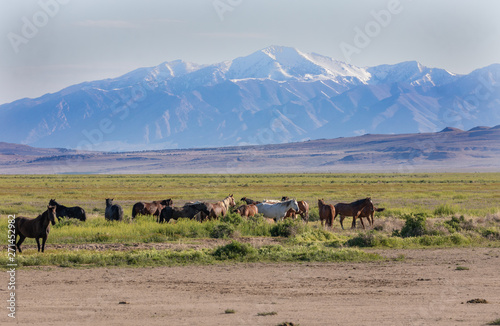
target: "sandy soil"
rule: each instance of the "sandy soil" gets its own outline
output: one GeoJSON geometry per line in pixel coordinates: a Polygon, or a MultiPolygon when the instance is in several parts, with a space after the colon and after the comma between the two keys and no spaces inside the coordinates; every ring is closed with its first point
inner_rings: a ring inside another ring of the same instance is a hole
{"type": "MultiPolygon", "coordinates": [[[[382,250],[375,251],[387,257],[405,256],[405,260],[364,263],[242,264],[218,266],[200,266],[145,268],[100,268],[84,269],[52,268],[23,269],[17,271],[17,324],[58,325],[275,325],[287,321],[304,326],[311,325],[483,325],[500,317],[500,249],[475,248],[469,249],[382,250]],[[488,304],[473,304],[466,301],[477,298],[486,299],[488,304]],[[458,265],[468,267],[470,270],[455,270],[458,265]],[[225,309],[235,309],[235,314],[226,314],[225,309]],[[270,316],[258,316],[266,312],[277,312],[270,316]]],[[[3,272],[0,278],[0,297],[6,298],[7,273],[3,272]]],[[[7,309],[3,309],[0,319],[0,324],[14,324],[7,316],[7,309]]]]}

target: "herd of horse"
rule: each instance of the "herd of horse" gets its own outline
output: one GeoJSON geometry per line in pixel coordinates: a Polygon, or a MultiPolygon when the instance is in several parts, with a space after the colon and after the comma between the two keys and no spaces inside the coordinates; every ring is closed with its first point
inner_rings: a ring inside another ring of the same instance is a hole
{"type": "MultiPolygon", "coordinates": [[[[235,198],[230,194],[221,201],[215,203],[203,202],[189,202],[181,207],[174,207],[172,199],[149,202],[138,202],[133,205],[132,212],[132,219],[139,215],[149,215],[156,216],[157,222],[162,223],[181,218],[188,218],[200,221],[217,218],[226,215],[232,208],[243,217],[251,217],[261,213],[269,222],[275,222],[288,218],[296,218],[297,214],[307,223],[309,219],[309,204],[305,201],[299,201],[285,197],[280,200],[271,200],[255,201],[245,197],[240,199],[246,203],[236,208],[235,198]]],[[[63,217],[74,218],[85,222],[87,218],[84,208],[78,207],[67,207],[58,203],[55,199],[51,199],[46,211],[35,218],[18,217],[14,220],[16,248],[22,253],[21,246],[26,237],[36,239],[38,250],[43,252],[50,229],[50,224],[54,225],[56,217],[58,221],[63,217]],[[39,239],[43,239],[40,247],[39,239]]],[[[318,199],[319,216],[322,226],[332,227],[336,217],[340,215],[340,224],[343,230],[343,220],[348,216],[353,216],[352,229],[356,227],[356,222],[358,218],[365,229],[363,218],[367,218],[369,224],[373,226],[375,212],[384,210],[384,208],[375,208],[370,197],[349,203],[326,204],[323,199],[318,199]]],[[[105,220],[118,221],[123,220],[123,210],[121,206],[113,203],[113,199],[106,199],[105,220]]]]}

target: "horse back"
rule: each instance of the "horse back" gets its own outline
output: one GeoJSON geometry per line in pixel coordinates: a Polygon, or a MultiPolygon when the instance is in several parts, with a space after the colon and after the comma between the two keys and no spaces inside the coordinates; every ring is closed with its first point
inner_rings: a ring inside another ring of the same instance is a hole
{"type": "Polygon", "coordinates": [[[35,218],[31,218],[19,216],[15,219],[14,223],[15,227],[15,231],[16,235],[21,234],[26,237],[31,238],[39,237],[40,236],[47,232],[42,230],[41,230],[39,226],[39,221],[35,218]]]}

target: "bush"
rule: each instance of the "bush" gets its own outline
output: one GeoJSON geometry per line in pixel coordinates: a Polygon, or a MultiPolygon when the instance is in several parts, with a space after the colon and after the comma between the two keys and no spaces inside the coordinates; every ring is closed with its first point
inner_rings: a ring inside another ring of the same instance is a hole
{"type": "Polygon", "coordinates": [[[272,237],[293,237],[301,233],[304,229],[304,224],[299,220],[286,220],[282,222],[279,222],[272,227],[270,231],[272,237]]]}
{"type": "Polygon", "coordinates": [[[239,225],[245,221],[245,219],[235,212],[228,212],[227,215],[220,218],[220,221],[235,225],[235,226],[239,225]]]}
{"type": "Polygon", "coordinates": [[[350,247],[373,247],[375,246],[379,243],[378,238],[377,240],[373,231],[365,233],[360,233],[355,237],[348,240],[347,243],[350,247]]]}
{"type": "Polygon", "coordinates": [[[414,215],[410,214],[405,216],[406,223],[403,227],[400,232],[400,236],[405,238],[408,237],[415,237],[424,235],[427,233],[426,222],[426,218],[424,214],[418,214],[414,215]]]}
{"type": "Polygon", "coordinates": [[[213,255],[215,258],[220,260],[231,259],[242,258],[251,255],[255,255],[257,252],[257,250],[248,244],[241,243],[237,241],[232,241],[230,244],[223,246],[218,247],[214,252],[213,255]]]}
{"type": "Polygon", "coordinates": [[[235,231],[235,227],[231,224],[223,222],[214,226],[214,227],[210,233],[211,238],[227,238],[232,237],[235,231]]]}
{"type": "Polygon", "coordinates": [[[434,211],[434,215],[437,216],[450,216],[455,214],[456,212],[456,210],[454,208],[447,204],[445,204],[437,207],[434,211]]]}

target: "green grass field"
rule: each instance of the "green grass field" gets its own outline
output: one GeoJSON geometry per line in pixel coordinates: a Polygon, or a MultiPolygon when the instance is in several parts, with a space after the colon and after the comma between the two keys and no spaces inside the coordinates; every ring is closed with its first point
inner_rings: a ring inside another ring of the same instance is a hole
{"type": "MultiPolygon", "coordinates": [[[[47,244],[79,244],[108,243],[123,244],[177,242],[211,238],[277,237],[283,240],[271,255],[261,248],[251,248],[249,254],[217,256],[219,248],[180,252],[144,250],[130,250],[125,252],[81,250],[59,250],[49,249],[44,258],[31,249],[18,256],[21,265],[97,266],[150,265],[165,265],[183,263],[216,263],[222,261],[298,261],[302,260],[329,261],[341,260],[335,253],[342,250],[371,247],[394,248],[418,248],[432,246],[500,246],[500,173],[428,174],[354,174],[212,175],[30,175],[0,176],[0,229],[7,230],[7,215],[11,214],[35,217],[44,210],[52,197],[65,206],[82,206],[90,219],[84,223],[74,220],[64,220],[53,226],[47,244]],[[286,196],[309,201],[312,220],[308,225],[298,222],[284,222],[272,225],[259,218],[245,220],[234,214],[220,220],[201,223],[182,219],[176,223],[158,224],[153,217],[140,217],[133,221],[129,220],[134,202],[172,198],[177,207],[188,201],[200,200],[213,201],[220,200],[232,193],[237,200],[244,196],[257,200],[276,199],[286,196]],[[376,206],[387,208],[384,212],[377,214],[375,228],[349,230],[351,220],[347,218],[344,224],[347,230],[341,230],[336,220],[333,229],[324,230],[317,220],[317,198],[324,198],[328,203],[347,202],[371,196],[376,206]],[[112,198],[124,208],[125,222],[109,222],[104,220],[105,198],[112,198]]],[[[352,260],[374,259],[373,256],[347,255],[352,260]]],[[[0,240],[0,244],[7,244],[7,231],[0,240]]],[[[27,239],[24,245],[34,245],[34,239],[27,239]]],[[[7,255],[3,254],[0,261],[6,261],[7,255]]]]}

